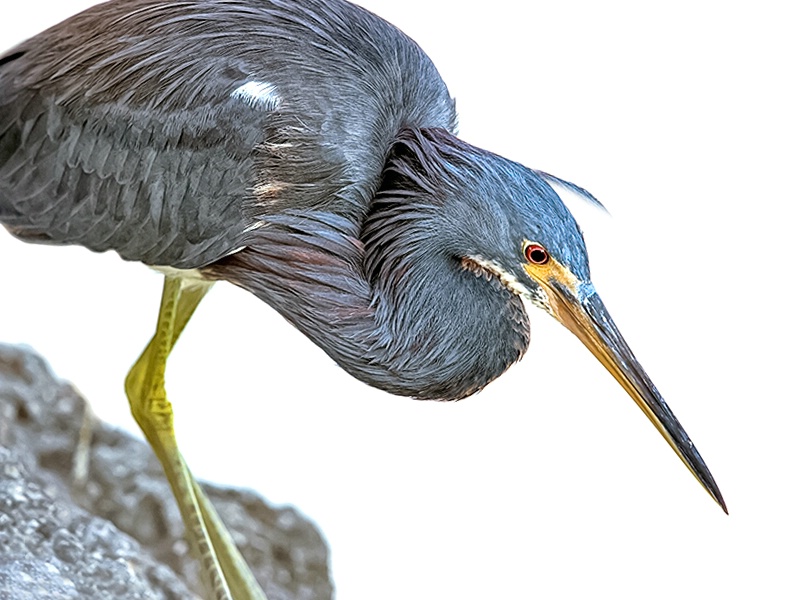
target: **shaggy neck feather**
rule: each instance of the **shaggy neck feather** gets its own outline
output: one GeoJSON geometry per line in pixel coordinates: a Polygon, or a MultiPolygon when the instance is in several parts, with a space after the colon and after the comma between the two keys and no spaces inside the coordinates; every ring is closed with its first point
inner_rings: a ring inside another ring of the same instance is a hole
{"type": "Polygon", "coordinates": [[[209,275],[234,282],[268,303],[330,355],[346,371],[365,382],[394,394],[430,399],[458,399],[478,391],[521,357],[528,345],[528,320],[520,299],[499,283],[498,279],[465,267],[466,251],[459,251],[457,237],[452,237],[452,208],[458,201],[458,194],[445,194],[453,182],[447,181],[449,144],[464,144],[442,130],[404,131],[389,154],[380,187],[361,226],[335,214],[316,211],[287,211],[264,219],[264,225],[253,231],[245,249],[207,268],[209,275]]]}

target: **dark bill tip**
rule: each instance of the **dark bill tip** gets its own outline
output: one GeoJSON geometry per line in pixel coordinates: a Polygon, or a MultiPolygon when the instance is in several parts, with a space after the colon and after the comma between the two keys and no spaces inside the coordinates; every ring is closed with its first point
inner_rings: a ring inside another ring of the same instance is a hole
{"type": "Polygon", "coordinates": [[[727,506],[711,473],[697,449],[636,358],[615,325],[598,295],[592,292],[580,301],[558,286],[553,286],[550,300],[556,317],[585,344],[593,354],[608,370],[642,410],[687,467],[727,515],[727,506]]]}

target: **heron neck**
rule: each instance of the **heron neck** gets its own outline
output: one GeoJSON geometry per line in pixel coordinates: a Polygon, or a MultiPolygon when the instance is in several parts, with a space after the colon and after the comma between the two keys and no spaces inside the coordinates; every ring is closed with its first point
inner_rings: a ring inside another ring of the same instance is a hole
{"type": "Polygon", "coordinates": [[[390,393],[428,399],[459,399],[480,390],[522,356],[527,346],[529,333],[527,316],[520,300],[494,278],[466,267],[446,232],[452,229],[452,215],[447,207],[430,200],[387,176],[363,226],[331,213],[308,211],[288,211],[266,218],[263,226],[253,232],[246,248],[207,268],[211,276],[232,281],[267,302],[356,378],[390,393]]]}

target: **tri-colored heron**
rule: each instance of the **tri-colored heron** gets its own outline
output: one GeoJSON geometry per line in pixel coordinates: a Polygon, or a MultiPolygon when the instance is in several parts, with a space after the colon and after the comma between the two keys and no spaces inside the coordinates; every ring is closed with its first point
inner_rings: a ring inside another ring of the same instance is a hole
{"type": "Polygon", "coordinates": [[[54,244],[80,244],[97,251],[115,250],[123,259],[141,261],[164,272],[165,280],[156,334],[128,375],[125,385],[133,414],[162,463],[182,512],[190,542],[202,558],[204,578],[218,599],[264,597],[180,455],[173,431],[173,413],[163,385],[167,357],[199,302],[215,280],[228,280],[265,300],[359,380],[393,393],[425,399],[456,400],[479,391],[521,357],[530,342],[524,299],[547,311],[578,336],[632,397],[703,486],[724,509],[724,501],[705,463],[617,330],[590,281],[587,253],[579,227],[552,187],[555,183],[595,200],[579,187],[467,144],[455,136],[455,104],[430,60],[414,42],[377,16],[341,0],[199,0],[165,3],[155,0],[112,0],[75,16],[12,49],[0,59],[0,221],[19,239],[54,244]]]}

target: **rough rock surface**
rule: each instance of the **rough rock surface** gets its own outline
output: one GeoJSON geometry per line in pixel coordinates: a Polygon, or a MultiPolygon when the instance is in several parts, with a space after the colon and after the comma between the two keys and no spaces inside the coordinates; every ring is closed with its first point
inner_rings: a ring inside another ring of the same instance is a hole
{"type": "MultiPolygon", "coordinates": [[[[150,449],[143,443],[94,419],[86,404],[69,384],[56,380],[41,357],[25,348],[0,345],[0,600],[69,599],[187,599],[202,596],[195,564],[184,541],[181,519],[160,468],[150,449]]],[[[270,600],[327,600],[334,595],[328,574],[328,548],[316,528],[291,508],[272,508],[252,492],[219,488],[203,484],[270,600]]]]}

